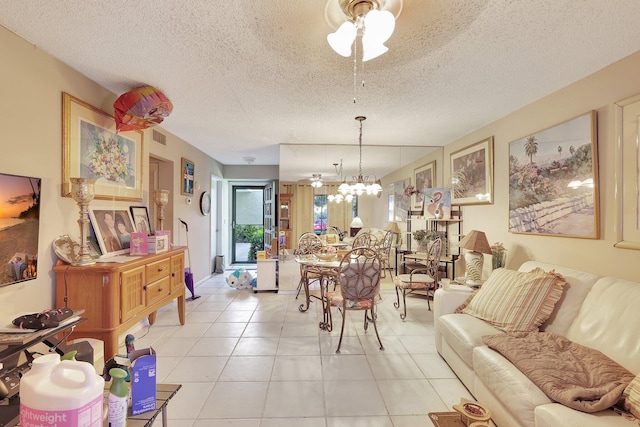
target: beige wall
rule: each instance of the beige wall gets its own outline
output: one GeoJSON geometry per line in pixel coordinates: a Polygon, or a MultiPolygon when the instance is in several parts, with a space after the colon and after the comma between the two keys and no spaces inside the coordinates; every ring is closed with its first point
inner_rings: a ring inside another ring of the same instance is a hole
{"type": "MultiPolygon", "coordinates": [[[[640,92],[640,52],[603,70],[447,145],[444,154],[444,161],[437,165],[443,172],[443,182],[449,179],[448,159],[450,153],[492,135],[495,141],[494,164],[494,204],[463,207],[464,230],[480,229],[486,232],[490,242],[502,241],[508,249],[507,266],[515,268],[528,259],[557,263],[587,271],[640,281],[636,264],[640,259],[640,251],[613,248],[618,238],[613,225],[616,212],[614,193],[615,146],[614,141],[614,102],[640,92]],[[600,182],[601,240],[595,240],[512,234],[507,232],[508,202],[508,143],[593,109],[598,111],[600,182]]],[[[0,57],[4,60],[0,72],[1,92],[0,107],[0,140],[3,148],[0,160],[0,172],[42,177],[42,196],[39,261],[39,276],[36,280],[0,288],[1,321],[13,318],[17,313],[37,311],[54,306],[55,281],[51,269],[57,259],[50,248],[52,240],[63,233],[78,235],[77,207],[73,199],[61,197],[61,92],[67,92],[105,111],[110,111],[117,96],[0,26],[0,57]]],[[[222,165],[190,145],[167,132],[167,147],[151,142],[151,130],[145,132],[145,158],[151,155],[173,162],[174,177],[180,175],[180,157],[196,160],[196,180],[201,184],[192,204],[188,206],[179,192],[179,183],[175,178],[172,190],[173,243],[186,244],[184,228],[179,227],[178,217],[189,223],[192,268],[197,282],[211,272],[210,217],[200,215],[197,204],[199,193],[210,189],[212,176],[223,177],[222,165]]],[[[383,196],[367,208],[372,214],[363,214],[373,225],[384,226],[386,216],[386,202],[383,196]]],[[[404,176],[412,177],[413,166],[382,182],[383,186],[404,176]]],[[[118,207],[129,206],[129,202],[109,202],[118,207]]],[[[145,192],[142,204],[147,205],[150,199],[145,192]]],[[[429,141],[429,145],[445,143],[449,141],[429,141]]]]}
{"type": "MultiPolygon", "coordinates": [[[[614,102],[618,101],[640,92],[640,53],[636,53],[594,74],[519,110],[446,146],[444,156],[445,162],[444,179],[450,179],[449,157],[451,153],[490,136],[494,135],[494,205],[463,206],[463,229],[467,232],[473,229],[484,230],[490,243],[502,242],[508,250],[507,267],[516,268],[527,259],[560,264],[593,273],[640,281],[639,269],[640,251],[617,248],[613,246],[618,240],[614,225],[616,210],[614,171],[616,163],[615,150],[614,102]],[[601,238],[597,240],[514,234],[508,233],[508,154],[510,142],[590,111],[597,110],[598,120],[600,203],[600,222],[601,238]]],[[[491,262],[485,262],[485,275],[491,269],[491,262]]]]}
{"type": "MultiPolygon", "coordinates": [[[[0,69],[0,124],[0,143],[3,149],[0,158],[0,172],[42,178],[38,275],[37,279],[0,288],[0,322],[7,323],[19,313],[41,311],[54,306],[55,280],[51,270],[57,259],[51,248],[52,241],[58,236],[64,234],[79,236],[78,209],[73,199],[61,197],[62,123],[61,93],[66,92],[104,111],[113,112],[112,104],[118,96],[101,87],[4,28],[0,26],[0,57],[3,65],[0,69]]],[[[179,181],[175,178],[171,189],[173,242],[177,244],[186,244],[185,229],[178,223],[178,217],[189,223],[192,268],[196,282],[206,277],[211,273],[210,216],[205,217],[200,214],[197,202],[202,191],[210,191],[211,175],[222,176],[222,165],[187,143],[157,127],[168,136],[166,146],[153,142],[150,129],[144,132],[144,174],[149,172],[148,158],[150,154],[173,163],[173,176],[180,177],[180,157],[185,157],[196,161],[196,180],[200,185],[191,205],[186,205],[184,196],[179,195],[179,181]]],[[[145,175],[143,201],[139,203],[104,201],[94,201],[102,206],[127,207],[131,205],[149,205],[149,196],[146,190],[148,181],[145,175]]]]}

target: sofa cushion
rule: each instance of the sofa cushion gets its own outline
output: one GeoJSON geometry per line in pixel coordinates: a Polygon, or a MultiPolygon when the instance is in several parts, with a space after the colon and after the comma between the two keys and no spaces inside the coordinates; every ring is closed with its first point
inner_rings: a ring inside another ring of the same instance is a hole
{"type": "Polygon", "coordinates": [[[542,323],[549,318],[557,301],[560,299],[565,282],[561,275],[551,272],[547,273],[540,269],[535,269],[529,272],[522,272],[501,268],[494,271],[462,312],[484,320],[501,330],[507,332],[524,332],[537,330],[542,323]]]}
{"type": "Polygon", "coordinates": [[[609,277],[605,277],[598,280],[587,295],[578,314],[567,333],[567,338],[582,345],[596,349],[600,351],[623,366],[635,375],[640,374],[640,342],[637,325],[640,325],[640,283],[609,277]]]}
{"type": "Polygon", "coordinates": [[[632,381],[624,391],[623,395],[625,402],[624,406],[626,410],[630,411],[635,417],[640,418],[640,373],[632,381]]]}
{"type": "Polygon", "coordinates": [[[551,316],[540,327],[540,331],[553,332],[566,336],[568,329],[578,313],[581,305],[592,286],[601,276],[561,266],[535,261],[527,261],[521,265],[518,271],[530,271],[536,268],[541,268],[546,271],[553,271],[562,275],[566,282],[564,287],[562,296],[556,305],[551,316]]]}
{"type": "Polygon", "coordinates": [[[522,420],[523,425],[534,425],[533,412],[535,407],[545,404],[552,403],[551,399],[502,355],[486,346],[479,346],[473,350],[473,364],[477,380],[481,381],[487,389],[491,391],[496,397],[502,401],[515,419],[522,420]]]}
{"type": "Polygon", "coordinates": [[[591,427],[600,427],[604,426],[611,427],[635,427],[638,425],[629,421],[629,420],[612,410],[606,410],[594,413],[586,413],[574,410],[558,403],[552,403],[538,406],[534,410],[536,427],[564,427],[568,426],[591,427]]]}
{"type": "Polygon", "coordinates": [[[468,366],[473,366],[472,355],[474,347],[484,345],[482,337],[486,335],[492,335],[502,333],[499,330],[480,319],[464,314],[450,314],[439,317],[438,321],[438,329],[443,339],[468,366]]]}

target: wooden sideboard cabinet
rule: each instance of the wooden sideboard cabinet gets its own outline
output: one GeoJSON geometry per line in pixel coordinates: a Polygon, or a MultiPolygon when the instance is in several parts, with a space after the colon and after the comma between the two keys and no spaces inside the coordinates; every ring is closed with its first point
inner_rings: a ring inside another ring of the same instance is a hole
{"type": "Polygon", "coordinates": [[[73,309],[85,309],[83,316],[88,320],[77,326],[70,338],[94,338],[104,341],[104,355],[106,360],[118,353],[119,345],[118,338],[146,316],[153,325],[157,309],[177,299],[178,317],[180,324],[185,325],[184,253],[187,247],[174,247],[171,251],[132,258],[132,260],[122,263],[98,263],[88,266],[58,265],[54,267],[56,278],[56,307],[68,306],[73,309]]]}

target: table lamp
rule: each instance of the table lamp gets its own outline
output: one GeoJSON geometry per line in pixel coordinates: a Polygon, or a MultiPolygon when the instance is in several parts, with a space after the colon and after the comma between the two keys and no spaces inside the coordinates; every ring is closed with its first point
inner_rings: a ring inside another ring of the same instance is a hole
{"type": "Polygon", "coordinates": [[[361,219],[357,216],[355,217],[354,217],[350,225],[350,237],[355,237],[360,230],[364,227],[364,225],[361,219]]]}
{"type": "Polygon", "coordinates": [[[467,249],[470,251],[465,253],[466,275],[466,285],[479,285],[483,282],[481,281],[484,259],[483,254],[491,254],[491,247],[484,232],[473,230],[460,241],[459,246],[461,248],[467,249]]]}

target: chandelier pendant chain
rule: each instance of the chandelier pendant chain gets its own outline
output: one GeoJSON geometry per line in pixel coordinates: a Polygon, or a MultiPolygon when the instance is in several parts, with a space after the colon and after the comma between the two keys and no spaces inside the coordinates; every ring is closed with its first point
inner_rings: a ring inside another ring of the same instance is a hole
{"type": "Polygon", "coordinates": [[[353,44],[353,92],[354,90],[353,99],[354,105],[357,101],[358,90],[360,87],[363,91],[365,86],[364,71],[365,71],[364,62],[361,55],[360,58],[360,71],[361,77],[359,82],[358,75],[358,57],[359,46],[363,51],[362,40],[364,30],[363,17],[356,17],[356,24],[357,32],[353,44]]]}
{"type": "Polygon", "coordinates": [[[359,120],[360,124],[359,137],[359,172],[358,181],[362,181],[362,123],[366,118],[363,116],[358,116],[355,120],[359,120]]]}

